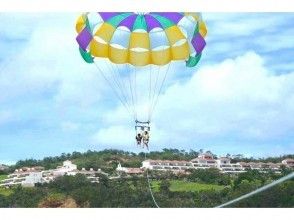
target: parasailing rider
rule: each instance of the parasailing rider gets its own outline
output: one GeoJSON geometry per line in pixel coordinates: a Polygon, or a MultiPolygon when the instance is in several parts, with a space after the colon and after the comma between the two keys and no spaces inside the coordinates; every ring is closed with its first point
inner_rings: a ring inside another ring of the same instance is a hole
{"type": "Polygon", "coordinates": [[[150,121],[143,122],[136,119],[135,121],[136,125],[135,126],[136,134],[135,139],[136,137],[137,145],[139,145],[143,147],[143,149],[145,146],[148,150],[149,148],[148,143],[149,145],[149,141],[150,135],[149,137],[150,125],[150,121]],[[143,142],[143,146],[142,145],[143,142]]]}
{"type": "Polygon", "coordinates": [[[148,131],[144,131],[143,138],[143,142],[147,149],[148,149],[149,138],[149,134],[148,131]]]}
{"type": "Polygon", "coordinates": [[[142,141],[142,137],[141,133],[138,133],[136,136],[137,145],[141,145],[142,141]]]}

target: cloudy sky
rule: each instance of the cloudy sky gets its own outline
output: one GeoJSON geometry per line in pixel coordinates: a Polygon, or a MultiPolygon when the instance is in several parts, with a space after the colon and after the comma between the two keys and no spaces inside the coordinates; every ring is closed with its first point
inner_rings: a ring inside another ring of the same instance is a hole
{"type": "MultiPolygon", "coordinates": [[[[248,156],[258,156],[279,155],[294,152],[294,28],[293,24],[294,13],[203,13],[208,29],[207,46],[198,66],[194,70],[175,67],[154,112],[151,137],[151,150],[159,150],[165,147],[176,147],[180,149],[201,149],[210,150],[220,155],[228,153],[242,153],[248,156]]],[[[122,106],[109,87],[103,80],[95,67],[82,61],[75,40],[76,35],[74,27],[78,14],[66,13],[21,14],[15,13],[1,13],[0,20],[0,163],[12,163],[19,159],[35,158],[75,151],[97,150],[107,148],[117,148],[136,152],[140,151],[134,144],[134,132],[133,123],[128,113],[122,106]]]]}

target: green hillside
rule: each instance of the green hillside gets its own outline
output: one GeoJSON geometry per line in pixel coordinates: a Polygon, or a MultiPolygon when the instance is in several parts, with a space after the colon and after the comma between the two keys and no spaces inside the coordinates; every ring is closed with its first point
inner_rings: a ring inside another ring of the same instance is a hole
{"type": "MultiPolygon", "coordinates": [[[[205,191],[214,190],[219,191],[223,189],[224,189],[225,186],[213,184],[209,184],[193,182],[189,182],[184,180],[171,180],[170,183],[170,188],[169,186],[170,191],[177,192],[194,192],[205,191]]],[[[160,185],[161,181],[152,181],[152,186],[154,190],[154,191],[158,192],[159,190],[160,185]]]]}
{"type": "MultiPolygon", "coordinates": [[[[145,158],[145,153],[135,153],[116,150],[104,150],[102,151],[88,151],[83,153],[75,152],[54,157],[47,157],[41,160],[29,159],[18,161],[15,165],[10,167],[11,170],[25,166],[42,166],[46,169],[55,168],[65,160],[69,160],[78,165],[79,170],[84,167],[97,169],[99,168],[117,178],[111,179],[99,173],[99,183],[91,183],[82,173],[75,176],[66,176],[59,177],[52,182],[43,184],[38,184],[33,188],[26,188],[19,186],[14,187],[10,189],[0,188],[0,207],[155,207],[150,194],[146,173],[141,176],[118,177],[115,169],[119,161],[123,166],[130,167],[139,167],[145,158]]],[[[280,178],[292,170],[282,170],[282,174],[272,173],[261,173],[255,170],[251,170],[247,172],[233,175],[221,173],[218,169],[207,169],[205,170],[191,170],[189,175],[177,175],[170,172],[150,172],[152,187],[156,200],[160,207],[214,207],[228,201],[250,192],[262,186],[280,178]]],[[[294,207],[294,180],[289,180],[281,184],[250,198],[235,204],[231,207],[294,207]]],[[[165,149],[161,151],[147,153],[147,158],[154,159],[181,160],[189,160],[197,156],[199,152],[193,151],[188,152],[175,149],[165,149]]],[[[1,179],[6,178],[2,174],[1,179]]],[[[284,157],[289,157],[293,155],[287,155],[284,157]]]]}

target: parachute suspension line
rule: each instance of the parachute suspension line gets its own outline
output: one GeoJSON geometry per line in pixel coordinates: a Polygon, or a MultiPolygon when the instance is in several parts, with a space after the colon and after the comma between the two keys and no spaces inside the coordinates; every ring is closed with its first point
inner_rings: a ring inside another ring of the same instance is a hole
{"type": "Polygon", "coordinates": [[[115,64],[117,75],[118,81],[122,89],[122,91],[124,94],[126,98],[128,104],[130,104],[129,101],[130,100],[129,95],[126,88],[125,84],[123,80],[125,80],[121,77],[124,75],[122,75],[118,66],[118,64],[115,64]]]}
{"type": "Polygon", "coordinates": [[[151,65],[153,64],[150,64],[149,69],[149,94],[148,109],[148,121],[150,121],[150,114],[151,100],[151,91],[152,79],[151,74],[152,70],[152,66],[151,65]]]}
{"type": "Polygon", "coordinates": [[[156,98],[153,106],[151,110],[151,114],[150,119],[152,118],[152,115],[156,106],[158,102],[159,96],[161,95],[163,86],[166,80],[166,78],[170,68],[170,63],[169,63],[166,71],[165,72],[164,77],[161,83],[159,91],[156,98]]]}
{"type": "Polygon", "coordinates": [[[137,81],[136,83],[137,79],[137,69],[138,68],[134,67],[135,69],[134,80],[134,84],[135,98],[135,108],[136,116],[135,121],[139,120],[138,119],[137,114],[137,107],[138,103],[137,96],[137,81]]]}
{"type": "Polygon", "coordinates": [[[288,175],[281,178],[272,182],[271,183],[261,187],[249,193],[239,197],[230,201],[215,207],[216,208],[221,208],[232,204],[242,200],[246,198],[250,197],[263,191],[273,187],[274,186],[283,182],[290,179],[294,178],[294,172],[293,172],[289,174],[288,175]]]}
{"type": "MultiPolygon", "coordinates": [[[[121,87],[122,91],[122,92],[126,98],[127,102],[128,105],[133,112],[133,116],[135,119],[135,112],[134,105],[132,105],[131,100],[130,94],[128,90],[128,87],[125,82],[127,80],[123,77],[131,72],[127,72],[125,75],[124,72],[126,69],[119,68],[119,66],[122,67],[123,65],[124,64],[119,64],[115,63],[115,66],[117,71],[117,75],[118,81],[121,87]]],[[[119,37],[121,37],[123,36],[121,32],[117,32],[119,33],[119,37]]],[[[126,66],[125,64],[124,67],[126,66]]]]}
{"type": "MultiPolygon", "coordinates": [[[[146,174],[148,185],[149,191],[153,201],[154,205],[158,208],[160,208],[160,207],[156,201],[156,200],[152,191],[151,182],[149,177],[148,168],[146,170],[146,174]]],[[[147,160],[146,151],[144,152],[145,156],[145,160],[147,160]]],[[[147,151],[149,152],[148,148],[147,151]]]]}
{"type": "Polygon", "coordinates": [[[115,82],[117,83],[119,90],[121,93],[125,101],[126,105],[130,108],[130,106],[128,102],[128,100],[123,88],[121,83],[120,81],[120,77],[119,72],[117,75],[116,72],[115,68],[111,64],[107,62],[109,66],[110,66],[112,70],[111,73],[115,82]]]}
{"type": "MultiPolygon", "coordinates": [[[[124,95],[120,85],[116,76],[115,76],[113,67],[106,61],[104,63],[108,70],[110,76],[108,77],[112,77],[112,81],[114,82],[113,84],[116,85],[117,91],[117,92],[120,96],[122,100],[123,100],[126,105],[127,103],[127,101],[125,96],[124,95]]],[[[109,79],[110,84],[112,84],[111,82],[109,79]]],[[[106,75],[105,77],[107,78],[106,75]]]]}
{"type": "Polygon", "coordinates": [[[121,94],[121,96],[124,101],[126,106],[128,106],[128,108],[131,116],[132,115],[134,114],[131,112],[133,112],[127,96],[125,93],[123,86],[122,87],[123,83],[122,83],[120,78],[120,74],[118,71],[116,75],[116,71],[114,67],[108,62],[107,63],[110,70],[110,72],[114,82],[115,82],[118,88],[119,94],[121,94]]]}
{"type": "Polygon", "coordinates": [[[155,80],[155,84],[153,86],[152,96],[150,105],[149,105],[148,120],[151,121],[151,111],[154,101],[155,96],[156,94],[156,90],[158,82],[159,76],[161,71],[159,70],[161,70],[161,66],[158,66],[157,73],[155,80]]]}
{"type": "Polygon", "coordinates": [[[128,90],[126,83],[124,83],[123,74],[120,70],[118,66],[118,64],[115,65],[117,70],[118,76],[118,80],[122,88],[122,92],[123,92],[126,98],[128,106],[129,106],[133,113],[134,119],[135,117],[135,111],[132,104],[131,103],[131,98],[129,93],[128,90]]]}
{"type": "MultiPolygon", "coordinates": [[[[151,103],[149,106],[148,119],[150,121],[151,121],[154,102],[155,102],[155,98],[158,91],[157,87],[159,86],[160,88],[159,76],[160,78],[161,72],[161,67],[163,66],[159,65],[158,67],[156,79],[155,84],[153,88],[153,93],[151,103]]],[[[161,56],[163,56],[163,52],[162,51],[161,56]]],[[[170,65],[170,64],[171,63],[167,64],[170,65]]],[[[163,84],[163,81],[162,82],[163,84]]]]}
{"type": "Polygon", "coordinates": [[[94,63],[97,69],[100,73],[104,79],[109,85],[112,89],[117,98],[119,99],[122,104],[130,114],[131,114],[131,113],[128,107],[123,101],[119,94],[117,92],[115,88],[111,83],[108,78],[107,78],[103,72],[98,66],[96,62],[94,60],[94,63]]]}
{"type": "Polygon", "coordinates": [[[128,77],[129,87],[131,95],[132,109],[133,107],[134,116],[134,120],[136,120],[136,113],[135,108],[134,97],[132,85],[131,72],[130,68],[128,63],[124,64],[126,65],[126,67],[128,74],[127,72],[128,77]]]}
{"type": "MultiPolygon", "coordinates": [[[[159,66],[157,73],[157,75],[155,83],[153,95],[151,105],[150,104],[149,109],[148,120],[151,121],[152,115],[158,100],[158,98],[161,92],[167,74],[170,66],[170,62],[169,61],[167,69],[164,75],[163,80],[162,77],[159,81],[159,76],[161,76],[161,67],[163,66],[159,66]],[[157,89],[159,88],[159,90],[157,89]],[[158,85],[158,88],[157,87],[158,85]]],[[[163,56],[163,52],[162,51],[161,56],[163,56]]]]}
{"type": "MultiPolygon", "coordinates": [[[[129,75],[131,72],[129,68],[128,63],[122,64],[119,64],[115,63],[116,70],[118,82],[119,85],[122,93],[125,98],[127,104],[131,110],[132,110],[134,119],[136,119],[136,115],[135,106],[133,100],[132,88],[130,88],[130,93],[128,87],[128,86],[126,82],[128,77],[124,78],[125,75],[129,75]],[[125,72],[127,66],[128,70],[126,74],[124,74],[124,70],[125,72]],[[118,67],[123,67],[124,64],[124,67],[126,68],[120,68],[118,67]]],[[[115,69],[113,65],[111,65],[112,69],[115,69]]],[[[122,35],[120,32],[120,37],[122,37],[122,35]]],[[[114,75],[116,75],[115,72],[114,70],[114,75]]],[[[131,87],[131,82],[130,85],[131,87]]]]}
{"type": "Polygon", "coordinates": [[[135,76],[136,72],[136,67],[131,65],[132,64],[128,64],[128,70],[130,74],[129,75],[130,82],[130,86],[132,90],[133,107],[134,107],[135,116],[134,118],[136,122],[137,119],[137,106],[136,102],[137,104],[136,97],[136,84],[135,86],[136,78],[135,76]]]}
{"type": "MultiPolygon", "coordinates": [[[[94,63],[96,67],[97,68],[104,79],[112,89],[114,93],[123,105],[127,110],[129,112],[130,112],[128,107],[125,102],[122,96],[122,94],[120,94],[120,91],[118,85],[115,83],[111,83],[111,78],[106,76],[106,75],[97,64],[95,61],[94,63]]],[[[115,82],[117,81],[113,78],[112,74],[109,75],[112,76],[114,82],[115,82]]],[[[109,70],[110,68],[106,65],[109,70]]],[[[110,70],[109,73],[111,73],[111,72],[110,70]]]]}

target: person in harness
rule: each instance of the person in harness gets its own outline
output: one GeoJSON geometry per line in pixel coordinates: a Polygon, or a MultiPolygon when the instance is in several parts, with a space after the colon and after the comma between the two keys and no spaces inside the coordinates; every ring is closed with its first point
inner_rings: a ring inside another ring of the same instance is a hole
{"type": "Polygon", "coordinates": [[[137,145],[141,145],[142,141],[142,137],[141,133],[138,133],[136,136],[137,145]]]}
{"type": "Polygon", "coordinates": [[[149,141],[149,135],[148,131],[144,131],[143,136],[143,144],[147,147],[145,148],[149,149],[148,145],[149,141]]]}

